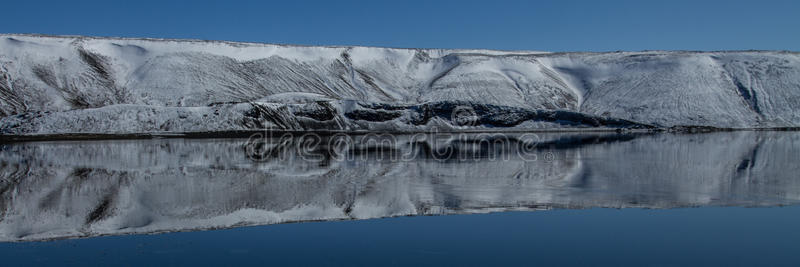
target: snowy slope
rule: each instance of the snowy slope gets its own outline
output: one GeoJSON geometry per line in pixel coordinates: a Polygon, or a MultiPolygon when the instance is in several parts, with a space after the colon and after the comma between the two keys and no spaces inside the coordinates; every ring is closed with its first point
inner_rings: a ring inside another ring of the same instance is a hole
{"type": "MultiPolygon", "coordinates": [[[[212,131],[253,129],[254,125],[245,125],[247,111],[236,103],[257,102],[270,106],[326,102],[333,113],[323,118],[345,118],[336,124],[322,119],[319,128],[335,124],[344,129],[400,129],[428,127],[427,122],[421,125],[390,119],[391,123],[359,120],[344,115],[354,99],[362,104],[378,104],[407,113],[407,107],[438,103],[470,106],[477,104],[491,105],[495,113],[476,115],[482,118],[510,112],[515,119],[501,123],[478,123],[469,127],[553,128],[558,127],[599,127],[595,124],[553,118],[543,121],[540,116],[516,115],[558,110],[576,113],[583,117],[630,121],[630,125],[667,127],[685,125],[740,128],[761,127],[800,127],[800,55],[792,52],[671,52],[549,53],[526,51],[411,49],[364,47],[317,47],[207,41],[11,35],[0,35],[0,126],[2,134],[26,134],[84,132],[212,131]],[[217,108],[235,111],[222,118],[197,120],[217,108]],[[132,116],[123,127],[112,121],[122,111],[132,116]],[[157,122],[170,121],[174,126],[165,128],[157,122]],[[92,121],[88,123],[70,125],[69,121],[92,121]]],[[[265,120],[257,125],[281,128],[265,120]]],[[[441,115],[444,124],[455,125],[447,116],[441,115]]]]}

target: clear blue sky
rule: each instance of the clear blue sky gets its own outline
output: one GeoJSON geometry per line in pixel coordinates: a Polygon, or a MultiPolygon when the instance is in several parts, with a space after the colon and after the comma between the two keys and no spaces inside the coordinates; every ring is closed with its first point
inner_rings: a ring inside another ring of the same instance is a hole
{"type": "Polygon", "coordinates": [[[2,20],[0,32],[135,37],[186,38],[316,45],[359,45],[401,47],[516,49],[558,51],[597,51],[662,49],[673,50],[731,50],[752,49],[800,51],[800,1],[664,1],[660,0],[620,1],[341,1],[174,1],[168,2],[143,0],[135,1],[63,1],[9,0],[2,3],[2,20]]]}

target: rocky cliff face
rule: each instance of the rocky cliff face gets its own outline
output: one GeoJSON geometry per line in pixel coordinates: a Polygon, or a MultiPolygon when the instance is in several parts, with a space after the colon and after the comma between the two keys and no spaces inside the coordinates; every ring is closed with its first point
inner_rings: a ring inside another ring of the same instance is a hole
{"type": "Polygon", "coordinates": [[[683,125],[739,128],[800,127],[800,55],[792,52],[668,52],[554,53],[515,51],[411,49],[363,47],[315,47],[205,41],[0,35],[0,132],[7,134],[29,134],[82,132],[103,133],[217,131],[270,128],[281,129],[340,129],[395,130],[424,128],[433,125],[464,128],[451,117],[452,111],[434,106],[471,106],[477,119],[468,128],[495,127],[536,128],[583,127],[667,127],[683,125]],[[625,123],[606,124],[608,120],[625,123]]]}

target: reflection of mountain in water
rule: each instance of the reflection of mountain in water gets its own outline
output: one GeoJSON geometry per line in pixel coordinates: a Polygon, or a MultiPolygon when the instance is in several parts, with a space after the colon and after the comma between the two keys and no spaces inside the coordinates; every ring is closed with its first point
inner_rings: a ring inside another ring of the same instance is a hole
{"type": "Polygon", "coordinates": [[[316,220],[355,219],[410,215],[464,213],[555,208],[627,207],[663,208],[711,205],[759,206],[796,204],[800,198],[800,167],[794,160],[800,156],[800,134],[789,132],[735,132],[689,135],[653,134],[648,135],[587,133],[577,134],[549,133],[508,138],[481,136],[448,140],[429,136],[395,136],[392,142],[373,142],[362,136],[347,137],[347,142],[331,142],[331,138],[308,140],[274,138],[260,144],[241,139],[165,139],[114,141],[20,143],[0,146],[0,240],[31,240],[129,233],[144,233],[316,220]],[[291,147],[316,141],[325,145],[301,153],[291,147]]]}

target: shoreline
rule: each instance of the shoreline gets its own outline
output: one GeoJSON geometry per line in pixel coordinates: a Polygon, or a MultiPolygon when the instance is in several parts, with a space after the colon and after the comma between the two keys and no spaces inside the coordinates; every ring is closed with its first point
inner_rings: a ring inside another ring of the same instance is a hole
{"type": "Polygon", "coordinates": [[[390,135],[437,134],[479,134],[483,133],[492,134],[549,133],[655,133],[694,134],[721,132],[748,131],[800,131],[800,127],[745,128],[720,128],[704,126],[675,126],[667,128],[643,129],[609,128],[569,128],[547,129],[486,129],[464,130],[453,129],[443,130],[418,130],[396,131],[343,130],[277,130],[271,129],[249,130],[216,131],[208,132],[161,132],[139,133],[68,133],[46,134],[14,135],[0,135],[0,144],[4,144],[24,142],[69,141],[116,140],[159,139],[165,138],[188,139],[235,138],[247,138],[257,134],[269,133],[274,134],[291,134],[301,136],[307,134],[313,134],[325,136],[338,135],[367,135],[371,134],[390,135]]]}

